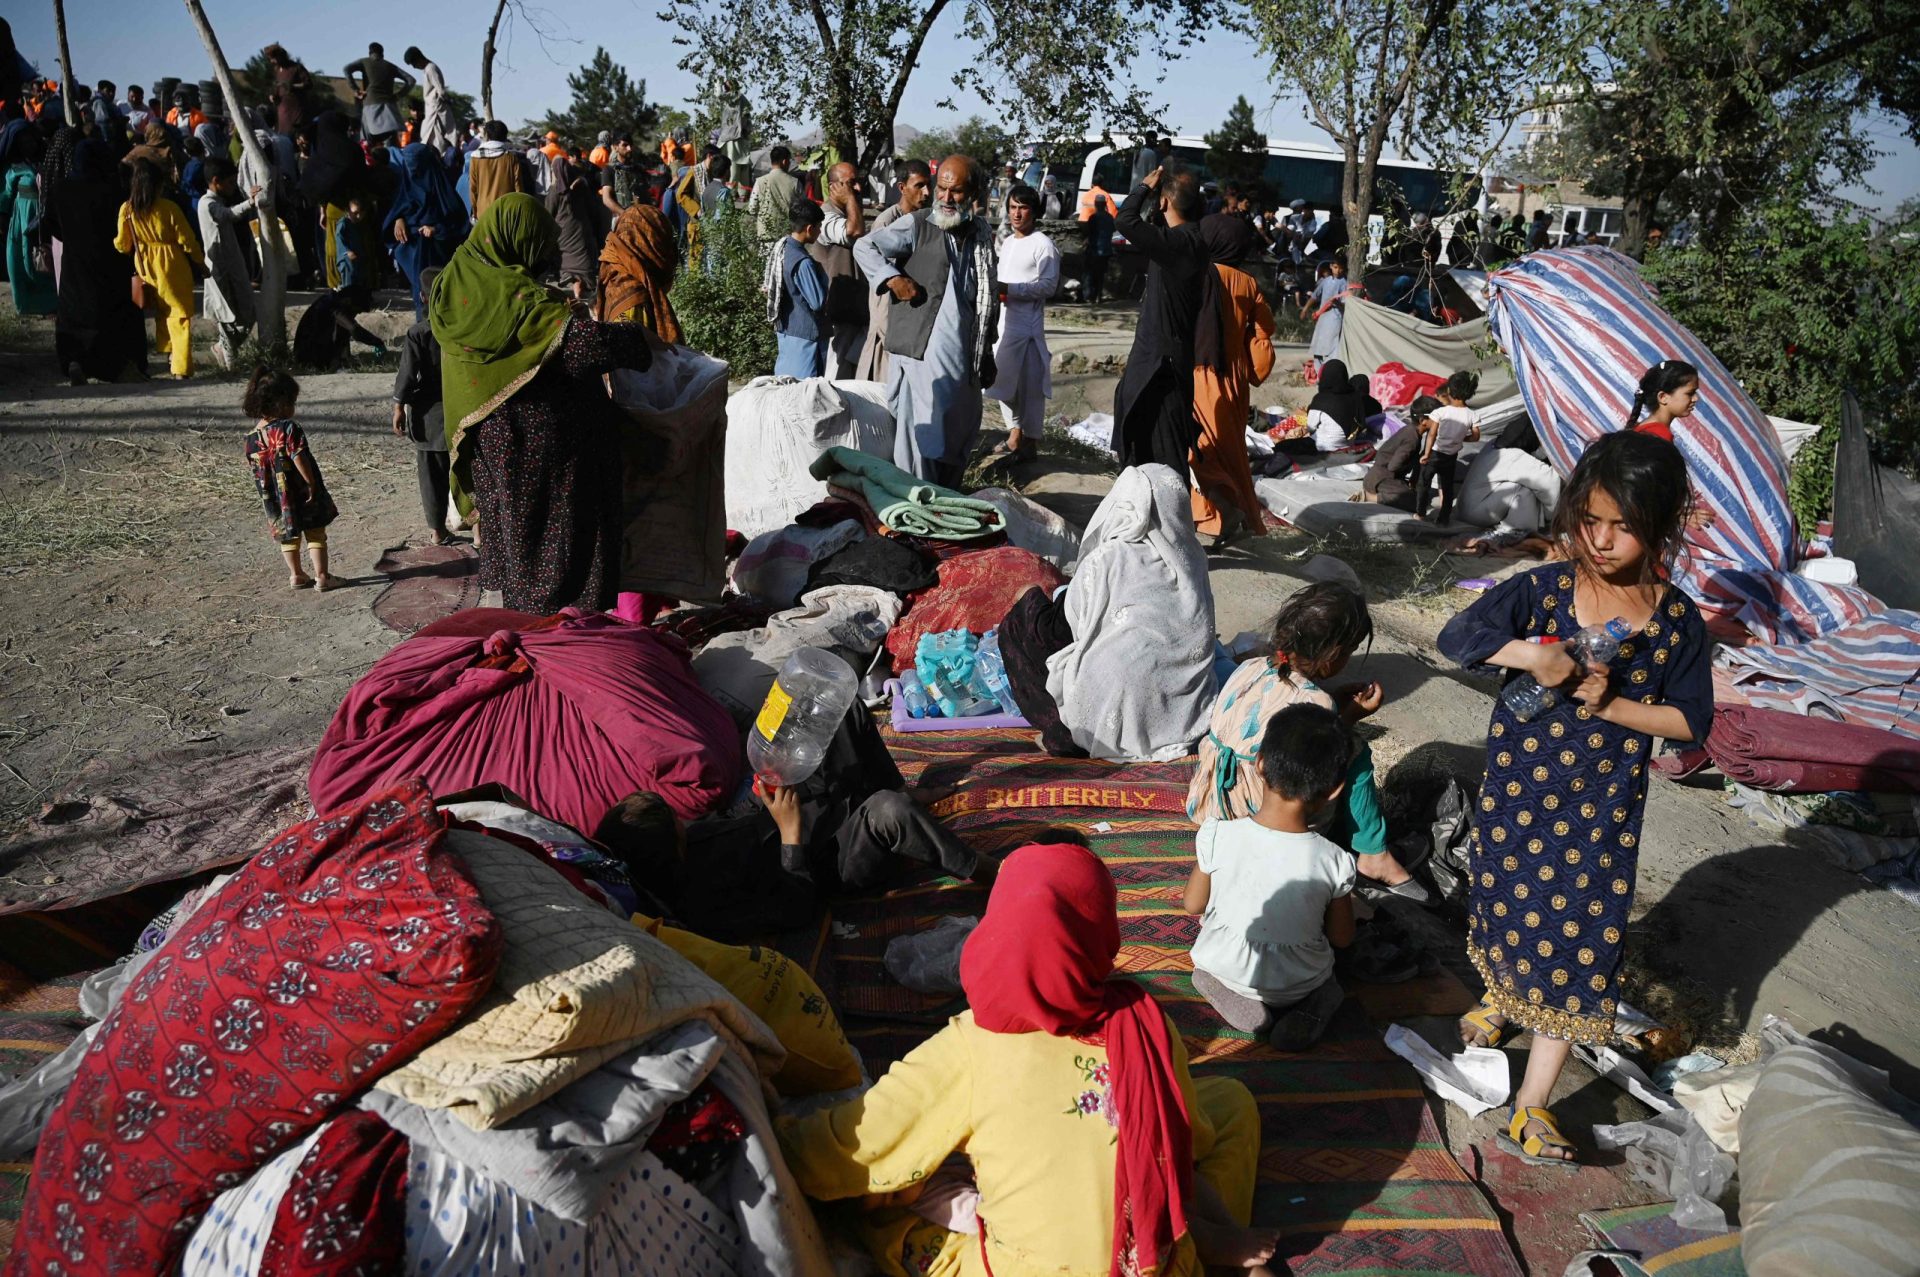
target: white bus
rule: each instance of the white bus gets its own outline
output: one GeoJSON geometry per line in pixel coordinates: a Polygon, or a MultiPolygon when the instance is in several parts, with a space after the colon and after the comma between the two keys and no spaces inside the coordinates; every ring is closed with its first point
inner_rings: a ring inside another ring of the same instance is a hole
{"type": "MultiPolygon", "coordinates": [[[[1283,207],[1295,198],[1306,200],[1322,220],[1344,215],[1340,197],[1345,162],[1341,153],[1328,147],[1292,142],[1270,143],[1262,176],[1269,195],[1283,207]]],[[[1089,134],[1077,162],[1058,148],[1046,148],[1057,180],[1073,179],[1074,187],[1065,205],[1071,210],[1078,193],[1097,183],[1119,200],[1131,189],[1131,171],[1138,139],[1120,134],[1109,140],[1089,134]]],[[[1448,175],[1429,164],[1383,154],[1377,170],[1376,201],[1392,200],[1410,210],[1437,216],[1449,211],[1448,175]]],[[[1212,178],[1205,162],[1207,145],[1203,136],[1183,135],[1172,137],[1171,158],[1201,174],[1203,182],[1212,178]]]]}

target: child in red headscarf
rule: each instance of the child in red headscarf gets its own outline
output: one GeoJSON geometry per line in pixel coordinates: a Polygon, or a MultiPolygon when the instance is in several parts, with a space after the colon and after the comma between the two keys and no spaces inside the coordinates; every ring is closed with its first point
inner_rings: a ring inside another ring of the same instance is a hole
{"type": "Polygon", "coordinates": [[[1023,847],[1004,861],[984,918],[962,952],[961,977],[971,1008],[893,1067],[865,1095],[807,1117],[780,1123],[781,1145],[803,1191],[822,1200],[898,1194],[869,1233],[877,1254],[908,1269],[1005,1277],[1132,1272],[1198,1277],[1207,1263],[1261,1270],[1277,1244],[1277,1231],[1247,1228],[1260,1141],[1258,1108],[1244,1085],[1227,1078],[1191,1079],[1182,1040],[1143,986],[1112,976],[1119,940],[1115,885],[1105,865],[1083,845],[1061,842],[1023,847]],[[920,1198],[930,1176],[962,1148],[978,1190],[976,1235],[949,1230],[896,1207],[920,1198]]]}

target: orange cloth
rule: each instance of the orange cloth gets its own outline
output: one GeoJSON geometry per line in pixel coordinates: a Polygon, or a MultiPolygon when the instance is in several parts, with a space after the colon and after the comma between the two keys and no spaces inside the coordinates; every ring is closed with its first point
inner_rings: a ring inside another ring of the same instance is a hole
{"type": "Polygon", "coordinates": [[[1092,217],[1099,202],[1104,200],[1108,214],[1117,216],[1117,207],[1109,194],[1097,184],[1079,195],[1077,210],[1077,220],[1084,223],[1092,217]]]}
{"type": "Polygon", "coordinates": [[[658,207],[638,202],[622,211],[600,253],[599,278],[596,318],[604,322],[636,322],[649,328],[667,342],[681,342],[682,332],[669,298],[678,261],[678,249],[671,229],[658,207]]]}
{"type": "Polygon", "coordinates": [[[1223,314],[1221,338],[1228,370],[1223,374],[1206,365],[1194,368],[1194,410],[1202,432],[1192,454],[1192,509],[1198,531],[1218,536],[1229,522],[1221,507],[1236,509],[1253,532],[1264,528],[1264,512],[1254,489],[1245,441],[1252,385],[1262,384],[1274,368],[1273,315],[1254,278],[1231,266],[1217,265],[1223,314]]]}
{"type": "Polygon", "coordinates": [[[559,158],[567,155],[566,149],[556,141],[550,139],[545,146],[541,148],[542,152],[550,158],[559,158]]]}
{"type": "Polygon", "coordinates": [[[589,154],[588,159],[595,167],[603,167],[608,163],[610,156],[609,148],[598,144],[589,154]]]}

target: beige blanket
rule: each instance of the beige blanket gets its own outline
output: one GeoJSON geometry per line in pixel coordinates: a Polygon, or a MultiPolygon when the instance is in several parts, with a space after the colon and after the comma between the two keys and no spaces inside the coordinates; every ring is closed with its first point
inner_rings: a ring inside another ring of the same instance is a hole
{"type": "Polygon", "coordinates": [[[485,901],[500,921],[507,943],[492,992],[455,1029],[378,1082],[378,1088],[425,1107],[447,1109],[475,1130],[491,1130],[660,1031],[690,1020],[701,1019],[744,1043],[765,1078],[778,1070],[786,1054],[770,1029],[716,982],[664,944],[590,901],[549,866],[509,843],[458,829],[447,835],[447,846],[462,856],[485,901]]]}

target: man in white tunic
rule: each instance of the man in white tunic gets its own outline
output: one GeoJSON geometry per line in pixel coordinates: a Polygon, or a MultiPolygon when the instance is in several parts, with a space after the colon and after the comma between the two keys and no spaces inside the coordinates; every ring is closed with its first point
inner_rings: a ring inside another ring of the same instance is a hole
{"type": "Polygon", "coordinates": [[[887,394],[896,425],[894,464],[919,477],[950,488],[961,481],[980,427],[983,389],[996,381],[993,349],[998,329],[999,303],[992,228],[973,212],[985,189],[985,177],[971,157],[953,154],[939,165],[932,205],[855,241],[854,257],[872,288],[892,294],[886,317],[887,394]]]}
{"type": "Polygon", "coordinates": [[[1022,183],[1009,190],[1003,215],[1009,233],[999,248],[998,271],[1004,318],[994,358],[998,376],[987,393],[999,402],[1010,434],[1000,450],[1021,459],[1032,458],[1043,429],[1045,404],[1051,395],[1051,358],[1044,331],[1046,303],[1059,288],[1060,254],[1049,236],[1036,230],[1041,195],[1033,188],[1022,183]]]}
{"type": "Polygon", "coordinates": [[[421,72],[423,87],[423,116],[418,140],[430,147],[444,158],[460,141],[461,123],[448,101],[444,74],[437,64],[427,59],[418,47],[409,47],[403,56],[405,63],[421,72]]]}
{"type": "Polygon", "coordinates": [[[223,368],[233,369],[240,349],[256,320],[249,254],[254,240],[246,226],[262,188],[254,187],[246,200],[240,201],[236,166],[225,156],[211,156],[203,163],[209,190],[199,203],[198,221],[208,275],[204,285],[204,315],[219,325],[219,337],[213,353],[223,368]]]}

